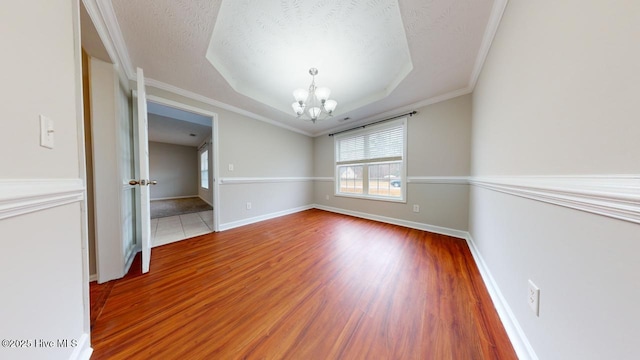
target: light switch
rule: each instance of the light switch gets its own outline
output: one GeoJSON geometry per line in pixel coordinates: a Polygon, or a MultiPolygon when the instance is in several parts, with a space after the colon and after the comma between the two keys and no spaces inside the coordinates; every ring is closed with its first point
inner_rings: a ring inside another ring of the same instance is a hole
{"type": "Polygon", "coordinates": [[[54,149],[54,124],[52,119],[48,118],[43,115],[40,115],[40,145],[45,148],[54,149]]]}

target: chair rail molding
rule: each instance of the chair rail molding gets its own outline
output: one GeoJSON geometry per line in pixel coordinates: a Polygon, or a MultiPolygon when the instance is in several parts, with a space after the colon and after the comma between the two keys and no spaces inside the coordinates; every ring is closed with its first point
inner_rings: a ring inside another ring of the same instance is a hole
{"type": "Polygon", "coordinates": [[[469,185],[469,176],[407,176],[407,182],[411,184],[450,184],[469,185]]]}
{"type": "Polygon", "coordinates": [[[84,200],[84,187],[82,179],[76,178],[71,179],[8,179],[0,180],[0,219],[8,218],[28,213],[42,210],[84,200]]]}
{"type": "Polygon", "coordinates": [[[513,195],[553,204],[640,224],[640,175],[577,175],[575,176],[527,176],[471,177],[469,182],[475,186],[513,195]]]}
{"type": "Polygon", "coordinates": [[[317,178],[311,177],[227,177],[223,178],[220,178],[220,185],[237,184],[242,184],[265,183],[273,183],[296,182],[306,182],[313,181],[317,178]]]}

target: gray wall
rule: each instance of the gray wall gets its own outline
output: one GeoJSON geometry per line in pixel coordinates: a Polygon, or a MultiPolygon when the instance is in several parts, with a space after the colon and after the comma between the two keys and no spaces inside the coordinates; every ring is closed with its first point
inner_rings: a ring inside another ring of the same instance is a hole
{"type": "Polygon", "coordinates": [[[220,227],[224,229],[259,220],[277,213],[286,212],[312,205],[313,201],[313,138],[240,115],[217,107],[148,86],[148,94],[179,102],[218,114],[219,127],[218,141],[220,178],[216,180],[220,182],[220,227]],[[252,208],[246,209],[246,202],[251,202],[252,208]],[[229,170],[229,164],[233,164],[233,170],[229,170]]]}
{"type": "MultiPolygon", "coordinates": [[[[640,49],[638,45],[640,2],[548,1],[510,1],[473,96],[473,176],[530,175],[640,174],[640,109],[638,105],[638,84],[640,80],[640,49]]],[[[474,187],[471,192],[470,232],[496,282],[537,355],[541,359],[638,359],[640,352],[635,344],[640,333],[640,314],[638,310],[640,262],[637,255],[640,251],[640,225],[474,187]],[[527,307],[527,279],[532,279],[541,290],[540,316],[536,317],[527,307]]]]}
{"type": "MultiPolygon", "coordinates": [[[[407,160],[407,175],[409,180],[406,203],[399,203],[334,196],[334,180],[322,179],[316,182],[314,202],[320,205],[343,210],[354,211],[456,230],[467,231],[469,185],[454,184],[450,178],[469,175],[470,167],[471,107],[471,95],[467,95],[418,109],[418,114],[408,119],[407,160]],[[420,212],[415,214],[412,210],[414,204],[420,205],[420,212]]],[[[316,177],[334,179],[334,138],[325,135],[314,138],[314,169],[316,177]]]]}
{"type": "Polygon", "coordinates": [[[199,180],[198,153],[196,147],[187,146],[154,142],[149,142],[149,167],[151,179],[158,181],[158,184],[150,187],[150,196],[152,200],[170,198],[193,196],[198,196],[199,180]]]}

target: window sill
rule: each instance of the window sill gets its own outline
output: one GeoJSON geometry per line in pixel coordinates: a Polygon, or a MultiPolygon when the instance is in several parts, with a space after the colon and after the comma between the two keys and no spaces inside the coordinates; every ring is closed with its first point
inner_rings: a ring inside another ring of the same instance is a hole
{"type": "Polygon", "coordinates": [[[338,197],[342,197],[356,199],[369,200],[382,201],[396,203],[407,203],[406,199],[402,198],[393,198],[377,196],[367,195],[352,194],[338,193],[334,193],[334,196],[338,197]]]}

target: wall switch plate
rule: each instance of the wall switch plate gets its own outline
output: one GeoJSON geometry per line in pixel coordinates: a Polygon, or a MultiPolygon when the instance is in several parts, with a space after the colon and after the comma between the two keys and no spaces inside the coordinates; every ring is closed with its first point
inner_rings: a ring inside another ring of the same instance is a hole
{"type": "Polygon", "coordinates": [[[43,115],[40,115],[40,145],[45,148],[54,149],[54,124],[52,119],[48,118],[43,115]]]}
{"type": "Polygon", "coordinates": [[[228,166],[228,170],[230,171],[234,171],[234,166],[233,164],[229,164],[228,166]]]}
{"type": "Polygon", "coordinates": [[[528,280],[528,299],[527,297],[528,304],[531,309],[535,314],[537,316],[539,316],[539,309],[540,289],[530,280],[528,280]]]}
{"type": "Polygon", "coordinates": [[[247,202],[246,204],[246,208],[247,210],[251,210],[252,208],[252,204],[251,202],[247,202]]]}
{"type": "Polygon", "coordinates": [[[418,213],[420,212],[420,208],[418,204],[414,204],[413,207],[413,212],[418,213]]]}

